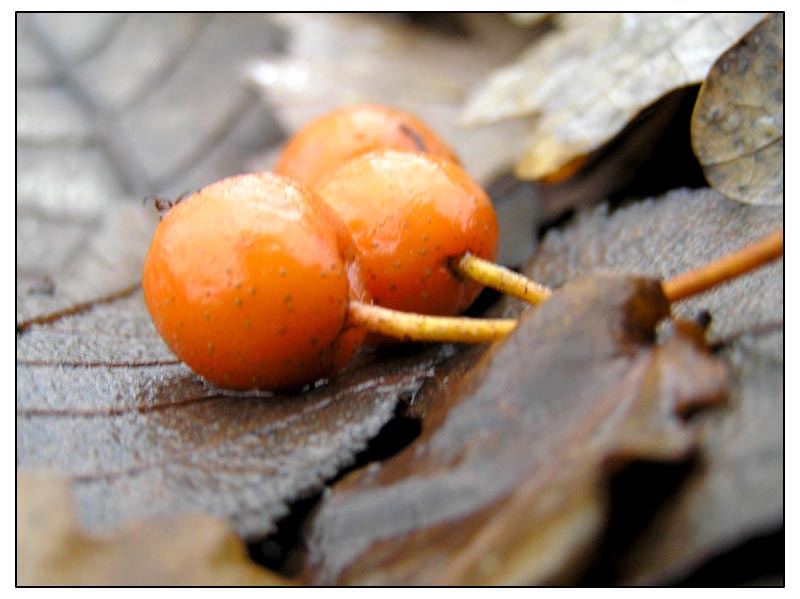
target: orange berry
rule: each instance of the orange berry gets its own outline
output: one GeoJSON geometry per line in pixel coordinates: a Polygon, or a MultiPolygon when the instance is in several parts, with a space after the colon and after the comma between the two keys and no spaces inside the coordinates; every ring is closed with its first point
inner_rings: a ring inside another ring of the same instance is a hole
{"type": "Polygon", "coordinates": [[[458,163],[458,158],[449,146],[415,116],[397,110],[375,104],[357,104],[344,107],[324,115],[309,123],[290,139],[284,149],[274,170],[277,173],[292,177],[314,187],[323,176],[354,157],[379,149],[393,149],[403,151],[420,151],[443,157],[458,163]]]}
{"type": "Polygon", "coordinates": [[[229,388],[288,389],[312,382],[343,366],[363,342],[365,331],[344,328],[350,299],[368,301],[354,243],[342,221],[312,190],[288,178],[265,173],[232,177],[210,185],[172,208],[158,225],[144,265],[143,284],[145,300],[155,326],[171,350],[193,370],[215,384],[229,388]]]}
{"type": "Polygon", "coordinates": [[[320,195],[341,217],[350,231],[360,251],[368,288],[375,304],[394,309],[436,315],[452,315],[464,311],[480,293],[481,285],[455,276],[448,263],[450,258],[469,252],[487,260],[494,260],[497,254],[498,228],[494,209],[487,195],[459,166],[448,160],[426,154],[385,150],[362,155],[348,162],[322,180],[317,189],[320,195]]]}

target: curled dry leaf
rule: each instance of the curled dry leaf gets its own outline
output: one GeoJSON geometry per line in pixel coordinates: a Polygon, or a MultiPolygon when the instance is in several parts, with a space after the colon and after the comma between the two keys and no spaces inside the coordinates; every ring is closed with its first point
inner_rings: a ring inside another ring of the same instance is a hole
{"type": "MultiPolygon", "coordinates": [[[[784,276],[782,259],[701,295],[675,304],[674,313],[690,320],[706,309],[712,317],[707,336],[731,370],[729,400],[720,408],[701,415],[701,456],[677,490],[653,514],[645,529],[638,532],[635,542],[612,565],[618,571],[606,573],[614,581],[637,584],[668,584],[686,576],[705,561],[753,537],[780,530],[783,522],[784,447],[783,443],[784,363],[784,276]]],[[[610,213],[605,206],[584,215],[563,230],[547,234],[524,272],[537,280],[556,287],[600,269],[609,268],[667,278],[699,266],[765,236],[783,225],[783,207],[755,206],[734,202],[710,189],[676,191],[610,213]]],[[[517,302],[509,302],[505,315],[510,317],[522,308],[517,302]]]]}
{"type": "Polygon", "coordinates": [[[603,482],[612,464],[636,458],[679,459],[692,450],[694,435],[679,419],[679,412],[722,398],[726,374],[722,364],[679,333],[662,345],[654,345],[655,324],[670,313],[658,281],[606,275],[575,282],[524,315],[510,337],[492,347],[453,391],[431,406],[420,438],[394,458],[356,473],[333,487],[310,524],[308,580],[325,584],[534,584],[571,580],[602,527],[605,497],[603,482]]]}
{"type": "MultiPolygon", "coordinates": [[[[483,184],[497,172],[512,164],[523,147],[524,140],[515,135],[516,123],[503,123],[477,131],[467,131],[457,123],[457,113],[470,89],[493,69],[514,57],[538,32],[515,26],[500,14],[448,15],[464,31],[460,34],[446,34],[383,15],[345,14],[285,14],[272,16],[271,21],[286,29],[289,41],[286,56],[265,56],[249,70],[254,83],[263,90],[268,105],[276,111],[286,131],[292,133],[315,117],[347,103],[362,102],[382,103],[411,113],[424,121],[455,149],[471,176],[483,184]]],[[[272,168],[276,156],[265,156],[254,162],[260,168],[272,168]]]]}
{"type": "Polygon", "coordinates": [[[784,14],[775,14],[764,19],[715,63],[700,90],[692,122],[692,142],[707,179],[712,186],[731,198],[754,204],[782,204],[784,191],[784,48],[784,14]]]}
{"type": "Polygon", "coordinates": [[[462,121],[475,125],[533,116],[537,118],[521,137],[528,138],[528,146],[517,168],[518,176],[525,179],[539,179],[575,163],[610,140],[641,111],[671,90],[702,81],[713,62],[759,20],[760,14],[698,14],[602,14],[558,15],[559,27],[530,48],[515,63],[498,70],[471,97],[463,110],[462,121]]]}
{"type": "Polygon", "coordinates": [[[442,374],[441,368],[454,353],[453,346],[435,346],[420,352],[364,355],[361,362],[326,385],[297,394],[229,393],[208,386],[171,355],[156,333],[139,292],[23,331],[17,338],[17,463],[20,468],[51,468],[67,479],[73,487],[82,524],[92,531],[105,531],[135,519],[197,511],[228,519],[242,536],[255,537],[271,532],[276,521],[287,513],[287,503],[320,490],[325,481],[347,466],[392,417],[400,398],[412,397],[427,380],[442,374]]]}
{"type": "Polygon", "coordinates": [[[139,522],[104,536],[91,535],[82,530],[77,520],[68,484],[51,473],[17,473],[17,584],[23,586],[262,586],[288,585],[289,581],[253,564],[249,559],[244,544],[224,522],[210,516],[194,515],[139,522]]]}

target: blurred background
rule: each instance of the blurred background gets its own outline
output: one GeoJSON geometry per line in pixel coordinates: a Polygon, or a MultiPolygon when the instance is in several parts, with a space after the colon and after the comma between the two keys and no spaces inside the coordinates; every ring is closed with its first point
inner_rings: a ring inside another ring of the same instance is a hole
{"type": "Polygon", "coordinates": [[[541,29],[516,26],[505,15],[371,14],[300,15],[206,14],[18,14],[17,83],[18,99],[19,201],[22,206],[49,206],[59,202],[65,210],[80,211],[107,199],[154,194],[173,196],[247,169],[269,168],[274,151],[287,136],[314,116],[346,103],[360,101],[382,102],[415,113],[458,149],[472,175],[483,182],[512,163],[524,140],[514,146],[513,124],[470,131],[458,123],[459,113],[469,93],[492,69],[510,60],[538,34],[541,29]]]}

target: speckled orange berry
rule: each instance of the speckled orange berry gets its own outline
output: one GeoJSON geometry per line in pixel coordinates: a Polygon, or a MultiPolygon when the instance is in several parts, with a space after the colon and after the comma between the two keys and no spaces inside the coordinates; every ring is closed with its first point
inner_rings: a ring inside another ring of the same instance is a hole
{"type": "Polygon", "coordinates": [[[481,289],[479,284],[458,278],[448,265],[448,259],[468,252],[488,260],[494,260],[497,254],[498,228],[494,209],[487,195],[459,166],[448,160],[426,154],[385,150],[365,154],[346,163],[322,180],[317,189],[321,197],[340,215],[350,231],[360,251],[368,288],[375,304],[400,310],[438,315],[452,315],[462,312],[475,300],[481,289]]]}
{"type": "Polygon", "coordinates": [[[342,367],[363,342],[365,331],[344,328],[350,299],[368,300],[352,237],[334,211],[310,189],[286,177],[265,173],[230,177],[209,186],[172,208],[158,225],[144,266],[143,285],[145,300],[155,326],[171,350],[193,370],[215,384],[234,389],[262,388],[283,389],[305,385],[342,367]]]}
{"type": "Polygon", "coordinates": [[[372,104],[357,104],[344,107],[319,117],[305,126],[288,141],[274,170],[278,173],[290,176],[314,187],[323,176],[354,157],[379,149],[392,149],[402,151],[420,151],[443,157],[458,163],[458,159],[453,150],[422,122],[414,116],[388,107],[372,104]]]}

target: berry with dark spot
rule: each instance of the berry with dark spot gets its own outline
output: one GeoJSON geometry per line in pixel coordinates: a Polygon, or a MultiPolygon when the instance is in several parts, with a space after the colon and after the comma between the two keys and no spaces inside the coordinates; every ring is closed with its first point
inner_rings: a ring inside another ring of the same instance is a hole
{"type": "Polygon", "coordinates": [[[459,162],[455,153],[443,140],[419,119],[405,112],[375,104],[356,104],[346,106],[326,114],[307,124],[288,141],[273,171],[292,177],[314,187],[328,173],[353,158],[372,151],[383,149],[392,149],[402,151],[420,151],[459,162]]]}

